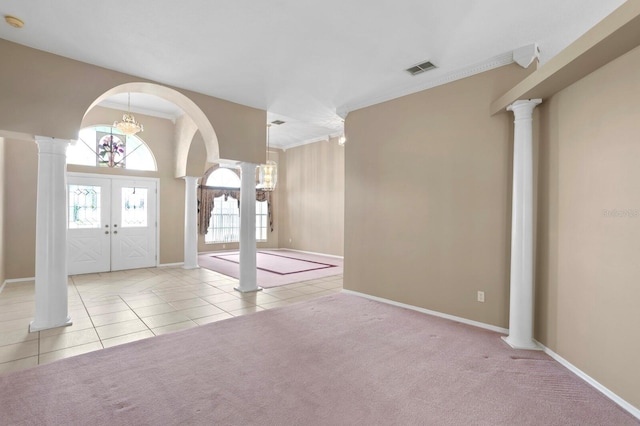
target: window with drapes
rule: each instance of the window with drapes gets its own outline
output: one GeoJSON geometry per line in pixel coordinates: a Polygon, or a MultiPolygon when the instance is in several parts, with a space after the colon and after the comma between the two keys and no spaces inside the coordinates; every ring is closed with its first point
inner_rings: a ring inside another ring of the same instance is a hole
{"type": "MultiPolygon", "coordinates": [[[[199,189],[199,232],[205,236],[205,242],[209,244],[239,242],[240,204],[240,177],[235,169],[217,168],[203,176],[203,183],[199,189]]],[[[267,230],[273,231],[273,224],[271,218],[270,194],[262,191],[257,191],[256,198],[256,241],[266,241],[268,236],[267,230]]]]}

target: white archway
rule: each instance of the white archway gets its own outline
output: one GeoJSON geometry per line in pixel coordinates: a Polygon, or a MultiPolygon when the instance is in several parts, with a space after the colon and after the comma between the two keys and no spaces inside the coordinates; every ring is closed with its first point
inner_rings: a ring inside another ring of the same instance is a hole
{"type": "Polygon", "coordinates": [[[175,177],[182,177],[186,175],[188,152],[195,132],[200,131],[204,141],[207,154],[207,162],[212,163],[216,162],[220,159],[218,138],[214,129],[207,117],[197,104],[179,91],[158,84],[146,82],[132,82],[117,86],[105,92],[94,101],[85,112],[85,116],[94,107],[104,100],[114,95],[122,93],[142,93],[157,96],[173,103],[182,109],[186,113],[177,123],[175,154],[175,177]]]}

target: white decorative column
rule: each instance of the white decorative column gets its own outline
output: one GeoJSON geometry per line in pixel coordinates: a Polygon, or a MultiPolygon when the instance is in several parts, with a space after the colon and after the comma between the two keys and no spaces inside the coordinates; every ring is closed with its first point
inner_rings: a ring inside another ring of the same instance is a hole
{"type": "Polygon", "coordinates": [[[503,339],[512,347],[518,349],[540,349],[533,339],[533,202],[533,153],[532,149],[533,131],[533,111],[537,105],[541,103],[540,99],[518,100],[506,109],[513,112],[515,117],[514,136],[513,185],[512,208],[511,258],[509,335],[503,339]]]}
{"type": "Polygon", "coordinates": [[[197,244],[198,240],[197,217],[197,183],[198,177],[186,176],[183,178],[185,181],[185,218],[184,241],[184,260],[183,269],[195,269],[199,268],[198,259],[198,249],[197,244]]]}
{"type": "Polygon", "coordinates": [[[239,285],[236,290],[242,292],[251,292],[261,290],[257,285],[256,238],[256,164],[248,163],[241,163],[240,213],[240,240],[239,244],[240,252],[240,276],[239,285]]]}
{"type": "Polygon", "coordinates": [[[71,325],[72,321],[68,314],[67,236],[67,196],[66,173],[66,149],[70,141],[66,140],[35,136],[38,149],[37,201],[36,214],[36,254],[35,285],[35,311],[34,318],[30,325],[30,332],[71,325]]]}

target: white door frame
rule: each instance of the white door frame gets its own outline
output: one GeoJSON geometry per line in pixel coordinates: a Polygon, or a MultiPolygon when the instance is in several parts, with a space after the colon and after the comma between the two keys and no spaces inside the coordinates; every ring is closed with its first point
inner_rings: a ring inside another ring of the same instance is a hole
{"type": "MultiPolygon", "coordinates": [[[[71,172],[67,171],[66,173],[67,177],[90,178],[105,178],[117,180],[134,180],[150,182],[155,182],[157,191],[156,198],[156,247],[155,249],[156,267],[160,267],[160,255],[159,251],[160,245],[160,179],[158,178],[133,176],[134,175],[119,175],[95,173],[71,172]]],[[[66,228],[68,233],[68,222],[66,228]]]]}

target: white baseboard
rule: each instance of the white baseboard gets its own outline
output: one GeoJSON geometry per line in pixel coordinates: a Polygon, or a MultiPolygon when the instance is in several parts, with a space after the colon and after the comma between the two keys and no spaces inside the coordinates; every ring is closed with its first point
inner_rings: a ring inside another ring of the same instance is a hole
{"type": "MultiPolygon", "coordinates": [[[[636,418],[640,419],[640,409],[629,403],[572,364],[568,361],[541,343],[536,341],[543,351],[556,361],[575,374],[636,418]]],[[[385,303],[424,313],[478,327],[505,334],[509,334],[507,329],[479,322],[410,305],[354,291],[343,289],[344,293],[350,294],[385,303]]]]}
{"type": "Polygon", "coordinates": [[[302,253],[327,257],[333,258],[344,259],[344,256],[334,255],[316,252],[306,251],[289,248],[276,248],[272,249],[262,249],[265,250],[284,250],[297,252],[302,253]]]}
{"type": "Polygon", "coordinates": [[[166,267],[170,267],[181,266],[185,263],[183,262],[177,262],[175,263],[158,264],[157,267],[159,268],[166,267]]]}
{"type": "Polygon", "coordinates": [[[350,290],[343,289],[342,292],[366,298],[372,300],[400,307],[439,317],[477,327],[493,331],[504,334],[508,334],[508,329],[503,328],[492,325],[471,320],[464,318],[451,315],[406,304],[362,293],[350,290]]]}
{"type": "Polygon", "coordinates": [[[0,287],[0,293],[2,293],[2,292],[6,286],[6,285],[11,284],[17,283],[30,281],[34,281],[36,277],[28,277],[28,278],[8,279],[4,281],[0,287]]]}
{"type": "Polygon", "coordinates": [[[640,410],[623,399],[603,385],[559,355],[544,345],[537,341],[536,342],[543,350],[548,355],[559,363],[582,379],[590,385],[610,399],[633,416],[640,420],[640,410]]]}

